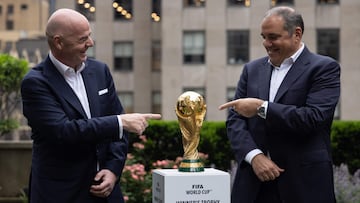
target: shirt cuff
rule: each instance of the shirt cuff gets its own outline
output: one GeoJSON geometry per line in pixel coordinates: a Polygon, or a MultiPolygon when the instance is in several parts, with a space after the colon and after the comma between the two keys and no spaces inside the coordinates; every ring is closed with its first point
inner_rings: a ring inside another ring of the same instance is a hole
{"type": "Polygon", "coordinates": [[[120,115],[117,115],[118,122],[119,126],[119,139],[122,139],[123,135],[123,127],[122,120],[120,115]]]}
{"type": "Polygon", "coordinates": [[[251,165],[252,159],[257,155],[263,153],[260,149],[255,149],[251,151],[245,156],[245,161],[251,165]]]}
{"type": "Polygon", "coordinates": [[[266,118],[268,107],[268,101],[265,101],[263,105],[264,105],[265,109],[265,116],[266,118]]]}

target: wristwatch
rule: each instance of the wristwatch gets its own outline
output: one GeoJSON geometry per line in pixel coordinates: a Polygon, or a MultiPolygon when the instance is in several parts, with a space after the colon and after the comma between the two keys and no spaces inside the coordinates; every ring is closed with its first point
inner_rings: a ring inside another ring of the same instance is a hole
{"type": "Polygon", "coordinates": [[[266,111],[265,113],[266,108],[265,110],[266,102],[263,102],[262,105],[261,104],[258,108],[257,106],[257,115],[262,118],[265,119],[266,117],[266,111]]]}

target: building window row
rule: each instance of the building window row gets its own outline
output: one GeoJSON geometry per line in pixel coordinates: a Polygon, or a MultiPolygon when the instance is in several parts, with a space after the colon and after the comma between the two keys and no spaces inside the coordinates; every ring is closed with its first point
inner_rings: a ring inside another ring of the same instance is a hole
{"type": "MultiPolygon", "coordinates": [[[[125,21],[132,20],[133,16],[133,0],[114,0],[112,4],[113,10],[113,16],[114,20],[120,20],[125,21]]],[[[88,18],[89,21],[95,21],[95,10],[96,12],[95,0],[76,0],[76,9],[81,13],[88,18]]],[[[152,7],[151,18],[153,22],[159,22],[161,18],[161,0],[152,0],[152,7]]],[[[184,8],[195,7],[205,7],[206,3],[206,0],[183,0],[183,4],[184,8]]],[[[226,0],[229,7],[235,6],[250,7],[251,5],[251,0],[226,0]]],[[[270,5],[273,6],[288,4],[286,5],[294,5],[294,0],[270,0],[270,5]]],[[[339,0],[317,0],[317,4],[339,4],[339,0]]],[[[23,10],[27,9],[27,5],[22,5],[21,8],[23,10]]],[[[13,12],[13,8],[8,8],[8,13],[13,12]]],[[[1,6],[0,8],[0,15],[1,13],[1,6]]]]}
{"type": "MultiPolygon", "coordinates": [[[[250,34],[249,30],[227,30],[227,42],[226,46],[227,56],[226,63],[230,65],[243,64],[250,60],[249,52],[250,54],[250,34]]],[[[206,59],[205,53],[206,48],[205,31],[184,31],[183,36],[183,64],[206,64],[205,58],[206,59]]],[[[317,29],[317,53],[324,55],[329,56],[338,61],[340,60],[340,44],[339,29],[317,29]]],[[[124,42],[115,42],[113,51],[114,55],[114,69],[121,71],[133,71],[133,42],[126,41],[124,42]]],[[[157,40],[152,42],[152,47],[151,52],[152,62],[151,66],[153,71],[161,71],[161,42],[157,40]]],[[[88,52],[93,55],[93,49],[88,52]]]]}
{"type": "MultiPolygon", "coordinates": [[[[206,3],[206,0],[183,0],[183,5],[185,8],[188,7],[205,7],[206,3]]],[[[229,6],[235,6],[250,7],[251,5],[251,0],[227,0],[228,7],[229,6]]],[[[270,0],[270,4],[271,6],[284,5],[294,5],[294,0],[270,0]]],[[[338,4],[339,2],[339,0],[317,0],[317,3],[320,4],[338,4]]]]}
{"type": "MultiPolygon", "coordinates": [[[[132,71],[133,69],[133,42],[125,41],[123,42],[115,42],[114,45],[113,49],[114,57],[114,70],[121,71],[132,71]]],[[[161,42],[158,40],[152,42],[152,48],[151,52],[152,62],[152,70],[155,71],[161,71],[161,42]]],[[[87,53],[89,57],[94,57],[94,47],[92,47],[88,49],[87,53]]]]}
{"type": "MultiPolygon", "coordinates": [[[[113,12],[113,19],[116,20],[127,21],[132,20],[133,16],[133,1],[131,0],[115,0],[112,2],[113,12]]],[[[85,16],[86,16],[89,21],[94,21],[95,19],[96,6],[95,5],[95,0],[76,0],[76,10],[83,14],[85,16]]],[[[154,22],[158,22],[160,21],[161,11],[161,0],[152,0],[152,9],[151,18],[154,22]]]]}

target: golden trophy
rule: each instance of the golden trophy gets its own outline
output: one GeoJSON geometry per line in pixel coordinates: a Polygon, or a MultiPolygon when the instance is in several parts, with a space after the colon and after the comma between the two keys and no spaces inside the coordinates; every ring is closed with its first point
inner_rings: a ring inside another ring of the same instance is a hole
{"type": "Polygon", "coordinates": [[[182,134],[182,140],[184,152],[183,159],[179,167],[179,171],[184,172],[199,172],[204,171],[204,166],[199,157],[197,148],[200,140],[200,132],[206,112],[206,105],[202,96],[195,92],[191,91],[187,91],[180,95],[177,101],[176,108],[175,110],[177,115],[180,127],[182,134]]]}

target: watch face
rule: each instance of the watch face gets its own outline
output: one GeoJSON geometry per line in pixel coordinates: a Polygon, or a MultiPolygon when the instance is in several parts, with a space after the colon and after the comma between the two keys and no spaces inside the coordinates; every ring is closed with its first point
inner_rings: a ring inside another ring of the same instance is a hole
{"type": "Polygon", "coordinates": [[[265,118],[265,107],[261,106],[258,108],[258,113],[257,111],[258,116],[262,117],[260,118],[265,118]]]}
{"type": "Polygon", "coordinates": [[[265,107],[263,107],[261,106],[259,110],[259,112],[263,114],[265,111],[265,107]]]}

